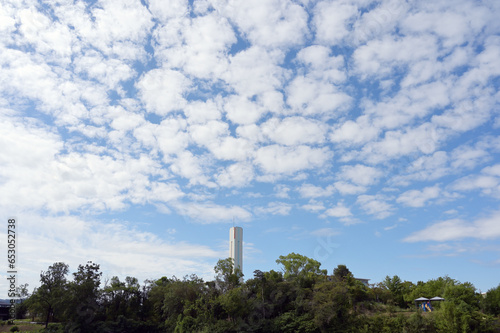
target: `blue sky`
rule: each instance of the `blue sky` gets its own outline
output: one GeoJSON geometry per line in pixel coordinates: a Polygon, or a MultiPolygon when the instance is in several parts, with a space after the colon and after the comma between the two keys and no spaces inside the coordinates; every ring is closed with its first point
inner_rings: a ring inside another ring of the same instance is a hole
{"type": "MultiPolygon", "coordinates": [[[[70,272],[90,260],[100,264],[105,278],[132,276],[142,279],[193,274],[212,280],[217,260],[228,256],[229,229],[234,223],[244,229],[244,275],[249,279],[255,270],[279,269],[274,260],[295,251],[320,261],[330,274],[338,264],[345,264],[357,277],[368,278],[375,283],[395,274],[414,283],[446,275],[485,291],[500,283],[500,142],[499,131],[500,40],[499,1],[356,1],[262,0],[256,1],[206,0],[194,1],[172,0],[35,1],[3,0],[0,5],[0,216],[18,218],[20,282],[36,287],[40,272],[58,260],[70,264],[70,272]]],[[[6,294],[5,272],[0,287],[6,294]]]]}

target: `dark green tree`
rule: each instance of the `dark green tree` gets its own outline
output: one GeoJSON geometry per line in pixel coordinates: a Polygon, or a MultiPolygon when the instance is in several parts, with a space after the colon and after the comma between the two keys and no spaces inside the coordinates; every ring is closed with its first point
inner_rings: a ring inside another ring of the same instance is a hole
{"type": "Polygon", "coordinates": [[[78,330],[82,333],[90,332],[94,332],[98,320],[103,318],[99,318],[101,302],[101,293],[100,286],[102,273],[99,271],[100,267],[97,263],[88,262],[85,266],[79,265],[77,272],[73,273],[73,280],[69,284],[69,299],[67,303],[66,312],[69,326],[69,330],[78,330]]]}
{"type": "Polygon", "coordinates": [[[135,320],[139,319],[139,315],[141,310],[141,293],[140,286],[137,279],[132,277],[126,277],[125,281],[121,282],[117,276],[111,278],[110,283],[103,288],[102,293],[106,315],[106,319],[115,321],[120,315],[125,316],[126,318],[135,320]]]}
{"type": "Polygon", "coordinates": [[[225,259],[219,259],[214,269],[216,275],[215,279],[217,287],[220,288],[221,292],[224,293],[233,288],[239,286],[242,281],[243,274],[239,268],[234,268],[234,263],[232,258],[227,258],[225,259]]]}
{"type": "Polygon", "coordinates": [[[318,328],[323,332],[343,332],[347,330],[352,320],[352,298],[350,294],[347,282],[343,281],[326,281],[315,285],[314,292],[312,312],[314,315],[314,321],[318,328]]]}
{"type": "Polygon", "coordinates": [[[350,271],[346,266],[347,265],[338,265],[333,271],[333,277],[339,281],[346,280],[344,279],[350,278],[354,278],[353,274],[350,271]]]}
{"type": "Polygon", "coordinates": [[[482,306],[483,310],[487,313],[495,316],[499,316],[500,314],[500,284],[495,288],[491,288],[493,289],[488,290],[483,300],[482,301],[482,306]]]}
{"type": "Polygon", "coordinates": [[[64,308],[68,286],[66,278],[69,266],[66,263],[58,262],[50,266],[47,271],[40,273],[40,287],[33,292],[31,303],[31,308],[35,311],[40,311],[44,313],[45,317],[45,327],[47,327],[50,320],[54,320],[54,318],[60,319],[64,308]]]}
{"type": "Polygon", "coordinates": [[[281,256],[276,261],[277,263],[283,265],[282,269],[285,280],[292,281],[300,286],[300,288],[312,288],[317,281],[326,279],[327,271],[326,269],[320,269],[321,263],[311,258],[295,253],[291,253],[285,256],[281,256]]]}
{"type": "Polygon", "coordinates": [[[412,291],[414,287],[413,283],[406,281],[402,281],[399,276],[396,275],[392,277],[386,276],[385,280],[382,282],[382,286],[388,289],[392,297],[390,299],[394,305],[396,305],[402,308],[408,307],[408,305],[412,303],[406,301],[404,296],[412,291]]]}

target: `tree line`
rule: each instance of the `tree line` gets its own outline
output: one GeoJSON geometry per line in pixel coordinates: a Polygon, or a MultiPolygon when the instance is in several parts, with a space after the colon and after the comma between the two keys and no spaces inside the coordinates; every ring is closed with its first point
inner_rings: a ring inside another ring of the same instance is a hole
{"type": "Polygon", "coordinates": [[[124,281],[115,276],[103,282],[99,264],[89,262],[79,266],[72,279],[68,280],[69,266],[61,262],[55,263],[40,273],[40,286],[29,295],[24,285],[22,293],[26,300],[17,305],[17,316],[45,322],[44,332],[205,332],[456,332],[500,332],[500,285],[481,296],[470,282],[462,283],[447,276],[416,283],[401,280],[398,276],[388,277],[380,283],[368,286],[357,280],[345,265],[338,265],[329,276],[318,261],[296,253],[291,253],[276,260],[282,270],[254,271],[253,277],[243,281],[241,271],[234,269],[231,258],[219,260],[214,268],[216,274],[213,281],[205,281],[195,275],[178,278],[174,276],[144,281],[142,285],[135,277],[126,277],[124,281]],[[414,300],[420,296],[430,297],[439,296],[446,299],[434,305],[434,311],[424,313],[415,306],[414,300]]]}

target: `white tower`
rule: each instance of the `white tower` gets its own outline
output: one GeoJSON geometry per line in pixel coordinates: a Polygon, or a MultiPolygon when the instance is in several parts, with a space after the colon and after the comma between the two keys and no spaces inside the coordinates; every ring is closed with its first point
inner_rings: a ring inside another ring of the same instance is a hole
{"type": "Polygon", "coordinates": [[[229,257],[233,259],[234,269],[239,268],[242,273],[243,264],[242,247],[243,231],[241,227],[231,227],[229,235],[229,257]]]}

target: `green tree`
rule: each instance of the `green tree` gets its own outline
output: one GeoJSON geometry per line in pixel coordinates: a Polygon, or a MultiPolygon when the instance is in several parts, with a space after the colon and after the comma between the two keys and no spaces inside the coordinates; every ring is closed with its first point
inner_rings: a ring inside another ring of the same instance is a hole
{"type": "Polygon", "coordinates": [[[481,298],[481,296],[476,291],[476,289],[473,284],[469,282],[463,283],[458,283],[454,285],[446,285],[443,296],[449,302],[453,302],[456,304],[460,304],[462,301],[470,306],[475,310],[478,310],[481,298]]]}
{"type": "Polygon", "coordinates": [[[219,259],[214,269],[216,275],[215,279],[217,287],[219,287],[222,293],[224,293],[233,288],[239,286],[243,278],[243,274],[239,268],[234,269],[234,263],[232,258],[227,258],[225,259],[219,259]]]}
{"type": "Polygon", "coordinates": [[[447,286],[451,285],[452,286],[458,283],[457,281],[447,276],[441,277],[435,279],[431,279],[426,282],[420,281],[412,288],[409,292],[405,293],[404,298],[406,302],[411,304],[414,300],[420,297],[432,298],[433,297],[444,297],[445,290],[447,286]]]}
{"type": "Polygon", "coordinates": [[[321,275],[326,276],[327,272],[328,271],[320,269],[321,263],[315,260],[299,254],[293,253],[293,252],[285,256],[279,256],[279,258],[275,261],[283,266],[284,278],[287,279],[298,277],[312,278],[316,276],[321,275]]]}
{"type": "Polygon", "coordinates": [[[491,288],[493,289],[488,290],[483,300],[482,301],[482,307],[485,312],[492,315],[496,316],[500,315],[500,284],[495,288],[491,288]]]}
{"type": "Polygon", "coordinates": [[[141,293],[140,286],[136,278],[127,276],[124,282],[121,282],[118,277],[115,276],[110,279],[110,284],[105,286],[102,291],[106,316],[107,320],[116,320],[118,316],[122,315],[129,319],[137,320],[141,309],[141,293]]]}
{"type": "Polygon", "coordinates": [[[67,291],[67,282],[66,277],[69,267],[66,263],[58,262],[50,266],[47,271],[40,273],[40,287],[33,292],[31,306],[33,310],[37,310],[43,312],[45,315],[45,328],[47,328],[49,321],[59,317],[62,314],[64,306],[64,302],[67,291]]]}
{"type": "Polygon", "coordinates": [[[77,272],[73,273],[73,281],[69,283],[69,291],[70,297],[67,303],[66,311],[69,322],[70,329],[74,330],[78,330],[82,333],[90,332],[94,332],[97,323],[100,306],[100,302],[101,290],[99,289],[101,281],[100,281],[102,274],[99,270],[100,266],[96,263],[88,262],[85,266],[79,265],[77,272]]]}
{"type": "Polygon", "coordinates": [[[338,265],[333,271],[333,277],[339,281],[346,280],[344,279],[350,278],[354,278],[353,274],[350,271],[346,266],[347,265],[338,265]]]}
{"type": "Polygon", "coordinates": [[[326,281],[315,285],[314,292],[312,311],[314,314],[314,321],[317,326],[323,332],[344,332],[348,329],[352,319],[352,298],[346,281],[326,281]]]}
{"type": "MultiPolygon", "coordinates": [[[[162,307],[161,309],[167,330],[169,331],[173,331],[179,322],[183,321],[183,317],[196,317],[199,315],[195,313],[196,307],[192,307],[202,295],[205,287],[204,281],[195,275],[191,275],[190,277],[185,276],[183,280],[180,280],[176,278],[171,279],[164,290],[162,307]],[[187,311],[188,309],[193,311],[187,311]]],[[[184,327],[186,327],[186,323],[183,323],[184,327]]]]}
{"type": "Polygon", "coordinates": [[[391,295],[391,300],[393,304],[398,306],[402,308],[406,307],[411,303],[406,301],[404,295],[411,293],[414,287],[413,283],[406,281],[402,281],[399,276],[396,275],[391,278],[388,275],[382,283],[382,285],[390,291],[391,295]]]}

